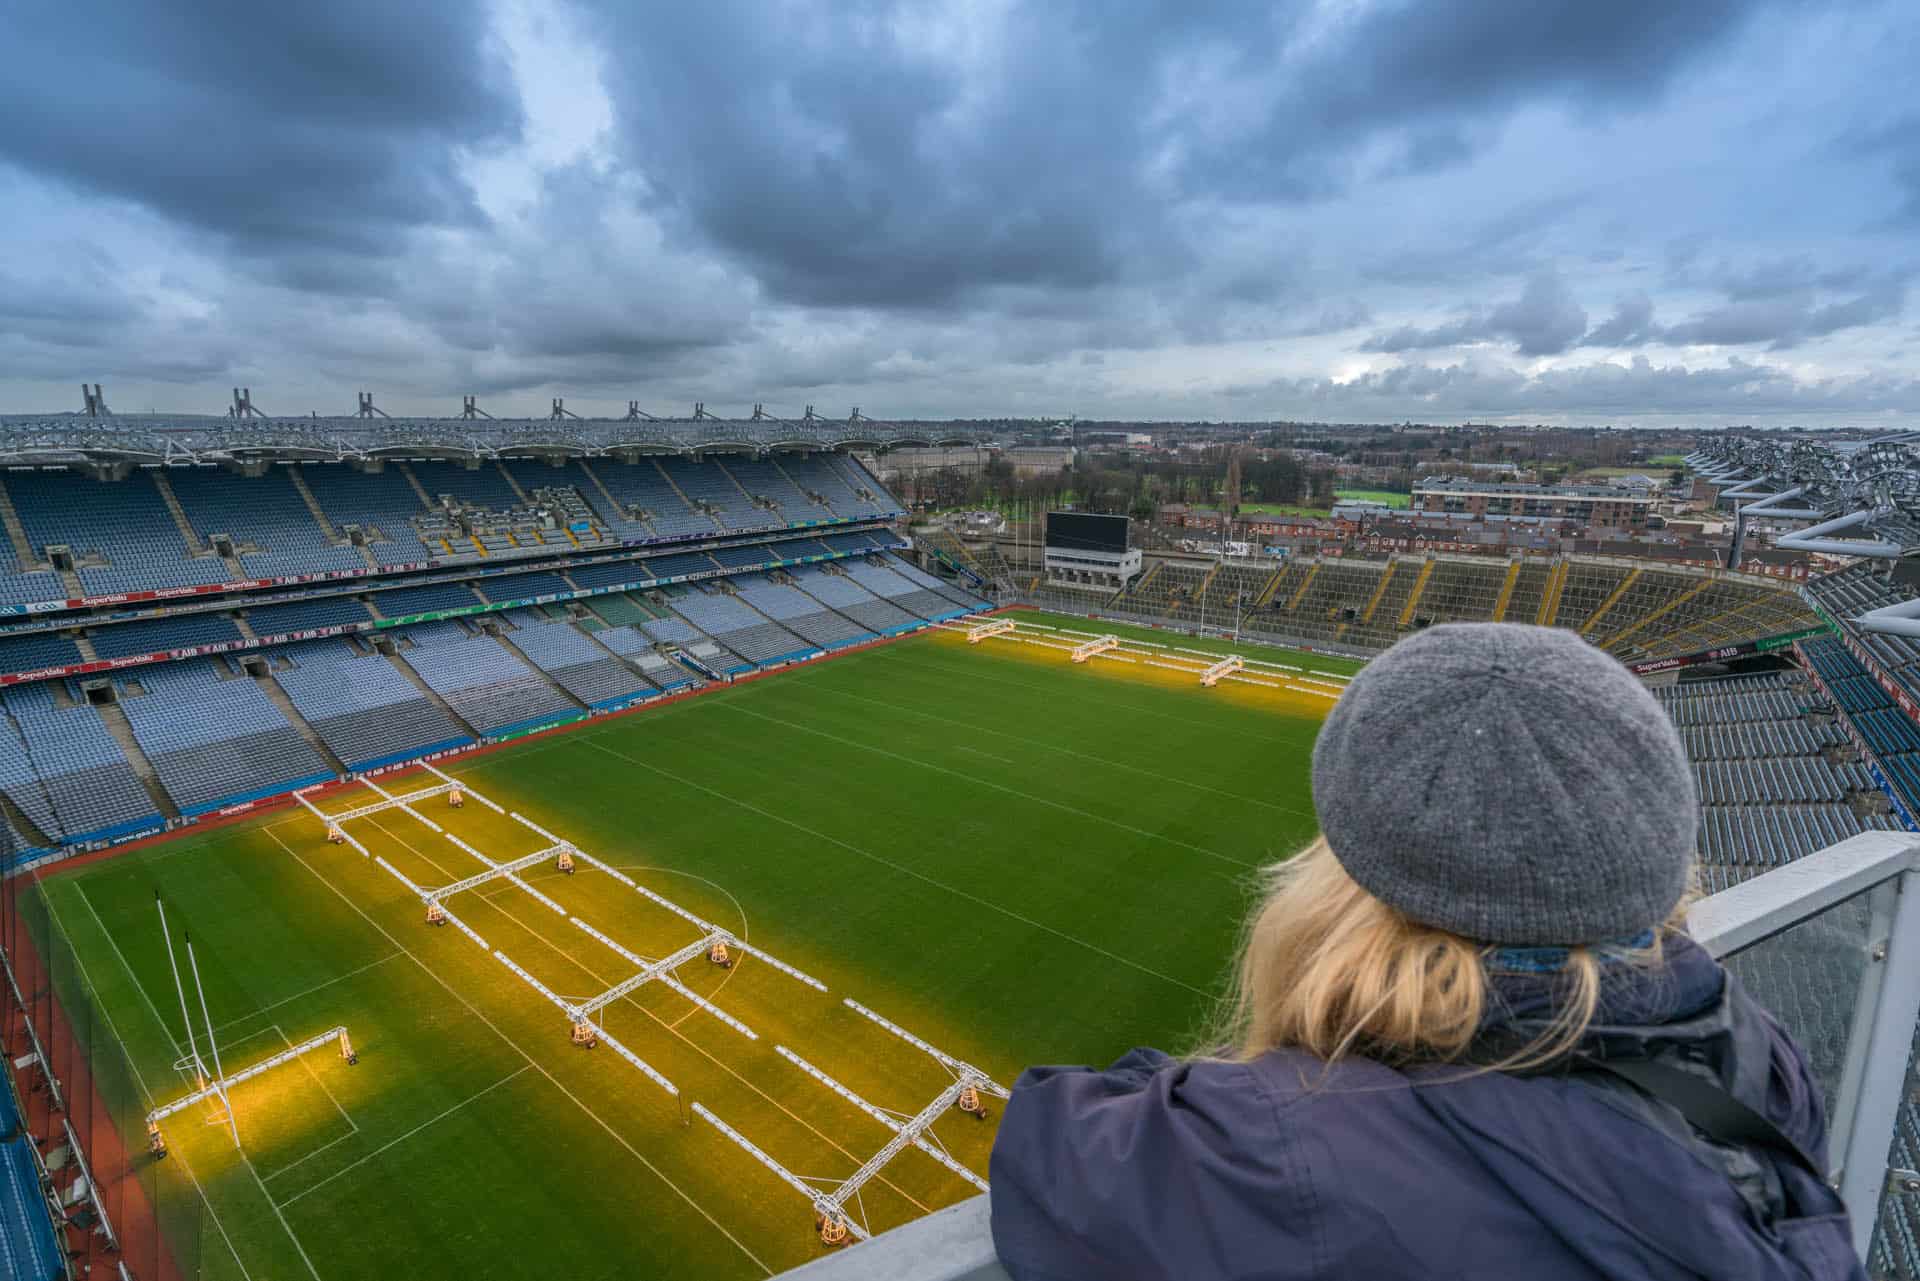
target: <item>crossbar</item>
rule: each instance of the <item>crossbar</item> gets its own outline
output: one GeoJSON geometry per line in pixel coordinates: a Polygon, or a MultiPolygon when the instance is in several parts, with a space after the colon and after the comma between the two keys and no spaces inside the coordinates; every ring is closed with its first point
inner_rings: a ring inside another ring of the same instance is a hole
{"type": "Polygon", "coordinates": [[[154,1124],[212,1096],[225,1099],[225,1092],[230,1088],[332,1042],[337,1044],[347,1030],[344,1026],[337,1026],[255,1064],[215,1081],[173,1102],[154,1109],[145,1119],[154,1124]]]}

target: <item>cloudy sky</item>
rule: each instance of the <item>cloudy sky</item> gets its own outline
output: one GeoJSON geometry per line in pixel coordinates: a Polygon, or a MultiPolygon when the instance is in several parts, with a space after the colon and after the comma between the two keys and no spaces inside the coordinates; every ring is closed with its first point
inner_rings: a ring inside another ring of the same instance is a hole
{"type": "Polygon", "coordinates": [[[0,124],[0,412],[75,409],[81,379],[102,381],[116,410],[218,411],[239,382],[271,413],[348,412],[362,387],[392,412],[450,412],[468,392],[497,414],[543,412],[554,394],[581,412],[714,408],[910,416],[1033,415],[1690,423],[1920,423],[1920,87],[1920,9],[1912,4],[1718,0],[1305,0],[1282,4],[1133,0],[780,0],[257,3],[253,0],[16,0],[0,9],[8,99],[0,124]]]}

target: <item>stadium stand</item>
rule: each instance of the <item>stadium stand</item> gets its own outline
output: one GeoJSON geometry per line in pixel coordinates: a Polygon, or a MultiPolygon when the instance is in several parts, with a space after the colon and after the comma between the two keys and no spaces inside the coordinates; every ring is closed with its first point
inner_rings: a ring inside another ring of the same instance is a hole
{"type": "Polygon", "coordinates": [[[636,558],[631,560],[570,566],[566,575],[582,590],[593,590],[652,580],[658,575],[649,562],[636,558]]]}
{"type": "Polygon", "coordinates": [[[398,760],[469,743],[474,740],[380,655],[358,655],[340,639],[302,642],[274,651],[285,665],[276,667],[272,674],[300,714],[349,770],[371,769],[398,760]]]}
{"type": "Polygon", "coordinates": [[[1703,888],[1713,892],[1866,830],[1898,830],[1882,797],[1835,718],[1818,710],[1784,673],[1764,673],[1685,683],[1654,691],[1681,733],[1693,766],[1701,801],[1700,853],[1703,888]]]}
{"type": "MultiPolygon", "coordinates": [[[[688,623],[749,664],[761,664],[793,659],[813,652],[819,647],[737,600],[716,591],[706,592],[684,588],[669,588],[666,592],[668,606],[688,623]]],[[[653,624],[645,629],[656,635],[653,624]]]]}
{"type": "Polygon", "coordinates": [[[586,603],[589,611],[610,626],[638,624],[656,617],[633,597],[624,593],[612,593],[590,598],[586,603]]]}
{"type": "Polygon", "coordinates": [[[712,536],[718,527],[713,520],[690,505],[673,486],[665,471],[651,459],[643,459],[633,463],[598,458],[591,463],[592,476],[597,480],[596,490],[620,506],[619,515],[649,529],[654,537],[669,539],[712,536]]]}
{"type": "Polygon", "coordinates": [[[10,472],[5,483],[30,546],[44,561],[59,563],[51,548],[66,548],[83,594],[110,594],[157,588],[217,584],[232,580],[226,566],[209,548],[196,554],[188,547],[151,474],[143,470],[118,481],[94,480],[54,471],[10,472]]]}
{"type": "Polygon", "coordinates": [[[521,627],[511,634],[511,642],[531,662],[579,701],[595,708],[622,706],[658,692],[581,631],[564,622],[550,622],[521,627]]]}
{"type": "Polygon", "coordinates": [[[281,604],[250,606],[244,614],[250,627],[259,636],[283,635],[304,630],[370,622],[372,617],[363,603],[351,595],[343,594],[281,604]]]}
{"type": "Polygon", "coordinates": [[[55,1231],[31,1138],[25,1135],[13,1135],[0,1144],[0,1275],[25,1281],[47,1281],[68,1275],[61,1244],[55,1231]]]}
{"type": "Polygon", "coordinates": [[[705,552],[691,552],[648,557],[648,562],[655,576],[662,579],[679,577],[692,574],[713,574],[725,567],[705,552]]]}
{"type": "Polygon", "coordinates": [[[465,582],[451,582],[379,591],[372,596],[372,605],[383,618],[407,617],[416,614],[452,609],[472,608],[485,603],[465,582]]]}
{"type": "Polygon", "coordinates": [[[720,547],[712,549],[708,554],[718,564],[731,569],[742,569],[761,568],[774,563],[780,558],[771,545],[759,544],[744,546],[720,547]]]}
{"type": "Polygon", "coordinates": [[[831,508],[824,500],[816,501],[805,492],[779,467],[771,461],[740,459],[725,460],[721,463],[744,492],[773,502],[781,519],[789,525],[805,522],[830,520],[835,518],[831,508]]]}
{"type": "Polygon", "coordinates": [[[407,634],[415,642],[401,657],[465,722],[484,734],[495,734],[561,718],[577,710],[564,694],[491,636],[431,635],[412,627],[407,634]]]}
{"type": "Polygon", "coordinates": [[[194,659],[143,668],[136,691],[132,679],[118,681],[120,706],[163,787],[183,814],[192,814],[329,779],[336,773],[287,720],[251,677],[224,673],[214,660],[194,659]]]}
{"type": "Polygon", "coordinates": [[[302,468],[300,476],[334,526],[343,531],[357,531],[380,566],[424,562],[443,549],[429,549],[413,527],[413,518],[423,511],[421,497],[395,466],[376,472],[361,472],[341,464],[302,468]]]}
{"type": "Polygon", "coordinates": [[[1883,672],[1912,697],[1920,700],[1920,643],[1911,638],[1867,631],[1852,624],[1852,619],[1862,613],[1896,604],[1909,598],[1906,592],[1896,588],[1872,562],[1864,562],[1808,583],[1808,594],[1830,617],[1836,619],[1849,636],[1872,656],[1883,672]]]}
{"type": "Polygon", "coordinates": [[[249,479],[215,468],[183,468],[161,473],[203,545],[213,545],[222,535],[230,541],[245,577],[266,578],[341,571],[362,571],[367,567],[354,547],[330,543],[292,483],[286,466],[275,466],[258,478],[249,479]]]}
{"type": "Polygon", "coordinates": [[[680,492],[698,509],[705,511],[720,529],[754,531],[781,528],[783,523],[764,508],[757,506],[718,463],[709,461],[677,460],[667,469],[671,479],[680,492]]]}
{"type": "Polygon", "coordinates": [[[8,688],[0,698],[6,712],[6,751],[0,751],[0,789],[51,840],[74,842],[103,837],[158,824],[163,817],[99,715],[67,684],[44,682],[8,688]]]}
{"type": "Polygon", "coordinates": [[[49,631],[0,636],[0,672],[23,672],[39,668],[70,665],[82,661],[81,652],[72,639],[60,632],[49,631]]]}
{"type": "Polygon", "coordinates": [[[801,591],[872,634],[890,634],[921,624],[923,618],[877,596],[845,572],[833,572],[839,567],[799,566],[788,572],[801,591]]]}
{"type": "Polygon", "coordinates": [[[6,526],[9,536],[0,540],[0,604],[25,604],[41,601],[65,599],[69,594],[59,575],[47,564],[38,548],[33,547],[20,522],[5,481],[15,473],[8,473],[0,482],[0,522],[6,526]]]}
{"type": "Polygon", "coordinates": [[[810,466],[796,477],[819,482],[819,490],[840,515],[855,517],[890,517],[901,514],[901,510],[877,479],[856,459],[844,454],[824,454],[809,459],[810,466]]]}
{"type": "Polygon", "coordinates": [[[680,690],[698,683],[687,671],[662,655],[656,645],[663,643],[681,643],[707,651],[699,657],[713,660],[712,665],[723,671],[748,669],[736,656],[721,653],[719,647],[680,620],[671,620],[684,629],[684,638],[657,637],[631,626],[609,628],[595,634],[593,639],[637,668],[641,675],[664,692],[680,690]]]}
{"type": "Polygon", "coordinates": [[[733,586],[739,600],[817,646],[829,649],[873,639],[875,634],[823,605],[819,600],[785,582],[763,575],[743,575],[726,581],[733,586]]]}
{"type": "Polygon", "coordinates": [[[1920,813],[1920,729],[1902,713],[1892,697],[1838,638],[1829,637],[1803,642],[1801,650],[1886,775],[1891,785],[1911,812],[1920,813]]]}
{"type": "Polygon", "coordinates": [[[539,596],[567,593],[577,590],[558,573],[535,572],[476,579],[473,586],[487,601],[492,602],[534,598],[539,596]]]}
{"type": "Polygon", "coordinates": [[[843,562],[850,576],[869,590],[929,619],[941,619],[988,608],[989,602],[953,584],[945,582],[919,569],[902,557],[891,555],[875,555],[862,560],[850,560],[843,562]]]}
{"type": "Polygon", "coordinates": [[[99,658],[108,659],[241,640],[241,633],[229,617],[216,611],[135,621],[93,629],[88,636],[99,658]]]}

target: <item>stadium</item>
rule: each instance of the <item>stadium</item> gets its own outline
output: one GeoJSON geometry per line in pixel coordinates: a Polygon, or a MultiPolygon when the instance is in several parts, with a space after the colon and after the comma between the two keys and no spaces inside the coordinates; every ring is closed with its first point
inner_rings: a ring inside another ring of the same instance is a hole
{"type": "Polygon", "coordinates": [[[1000,1102],[1029,1063],[1107,1061],[1132,1044],[1188,1045],[1211,1011],[1257,871],[1314,835],[1308,763],[1320,720],[1371,654],[1444,621],[1522,621],[1572,630],[1647,681],[1687,742],[1702,810],[1700,920],[1735,970],[1807,1045],[1829,1093],[1839,1181],[1878,1276],[1920,1276],[1920,1131],[1910,1067],[1920,970],[1910,834],[1920,823],[1920,445],[1902,436],[1852,449],[1723,437],[1686,460],[1741,524],[1726,568],[1577,555],[1493,559],[1452,550],[1263,562],[1140,553],[1124,518],[1064,514],[1013,548],[918,525],[863,460],[893,448],[982,442],[862,417],[575,419],[385,419],[263,419],[240,394],[229,418],[0,418],[0,817],[8,1051],[5,1252],[50,1274],[249,1278],[505,1275],[996,1277],[981,1196],[1000,1102]],[[1741,569],[1742,540],[1760,526],[1840,567],[1799,583],[1741,569]]]}

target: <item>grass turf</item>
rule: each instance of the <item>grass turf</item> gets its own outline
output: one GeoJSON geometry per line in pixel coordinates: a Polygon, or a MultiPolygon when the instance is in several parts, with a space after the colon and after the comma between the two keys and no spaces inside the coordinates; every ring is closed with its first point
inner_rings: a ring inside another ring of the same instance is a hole
{"type": "MultiPolygon", "coordinates": [[[[607,1010],[606,1030],[798,1174],[844,1178],[888,1133],[772,1052],[781,1043],[880,1106],[911,1114],[948,1083],[944,1070],[840,1004],[849,995],[1008,1084],[1026,1063],[1106,1061],[1135,1043],[1188,1048],[1210,1009],[1258,865],[1294,850],[1312,833],[1306,763],[1324,702],[1199,689],[1183,678],[940,634],[892,644],[470,759],[455,768],[474,787],[829,985],[823,996],[748,958],[729,971],[691,961],[681,979],[761,1034],[752,1042],[655,984],[607,1010]]],[[[151,902],[164,894],[176,932],[191,931],[228,1071],[338,1022],[351,1028],[360,1066],[323,1051],[241,1087],[234,1104],[247,1156],[202,1112],[169,1123],[174,1156],[153,1171],[173,1212],[206,1194],[194,1261],[208,1278],[369,1278],[399,1275],[755,1277],[820,1254],[803,1201],[610,1051],[571,1049],[563,1015],[456,930],[426,928],[420,906],[395,879],[344,847],[327,846],[318,820],[287,811],[49,876],[42,885],[90,988],[155,1098],[176,1096],[179,1019],[151,902]]],[[[451,902],[460,918],[558,993],[578,999],[627,976],[631,966],[522,891],[499,881],[451,902]]],[[[636,951],[659,956],[696,936],[693,928],[592,868],[567,878],[544,866],[526,875],[543,892],[636,951]]],[[[480,866],[417,820],[391,810],[349,830],[420,885],[444,884],[480,866]]],[[[876,1231],[973,1192],[920,1153],[906,1152],[868,1189],[863,1205],[876,1231]]],[[[435,799],[421,811],[497,859],[538,850],[545,840],[471,801],[456,815],[435,799]]],[[[935,1128],[957,1159],[983,1175],[993,1127],[950,1112],[935,1128]]],[[[1260,649],[1024,612],[1020,619],[1256,655],[1260,649]]],[[[322,804],[335,811],[373,797],[347,788],[322,804]]],[[[1347,672],[1342,661],[1293,655],[1299,666],[1347,672]]]]}
{"type": "MultiPolygon", "coordinates": [[[[1243,517],[1259,514],[1306,517],[1326,517],[1330,515],[1331,505],[1322,507],[1300,504],[1262,503],[1242,503],[1240,510],[1243,517]]],[[[1336,500],[1369,500],[1383,503],[1394,509],[1408,509],[1411,503],[1411,494],[1403,492],[1366,489],[1335,489],[1336,500]]]]}

